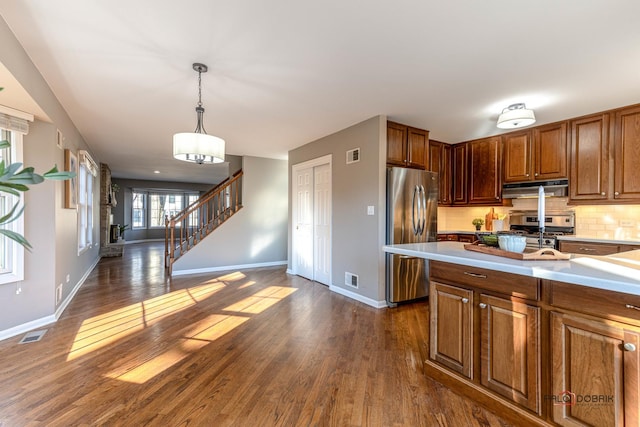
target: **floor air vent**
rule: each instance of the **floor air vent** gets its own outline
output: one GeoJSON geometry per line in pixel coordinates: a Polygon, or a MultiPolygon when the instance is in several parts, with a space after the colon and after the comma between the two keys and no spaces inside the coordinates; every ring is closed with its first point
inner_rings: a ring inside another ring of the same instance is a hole
{"type": "Polygon", "coordinates": [[[41,339],[47,331],[48,330],[38,330],[40,331],[35,331],[27,333],[19,342],[21,344],[35,342],[40,341],[41,339]]]}

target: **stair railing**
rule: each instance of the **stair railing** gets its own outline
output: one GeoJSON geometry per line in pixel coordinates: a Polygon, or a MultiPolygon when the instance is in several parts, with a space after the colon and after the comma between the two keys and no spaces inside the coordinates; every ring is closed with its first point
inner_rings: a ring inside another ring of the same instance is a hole
{"type": "Polygon", "coordinates": [[[242,208],[242,179],[243,173],[241,169],[232,176],[205,193],[179,213],[170,218],[165,218],[165,266],[171,274],[174,262],[242,208]]]}

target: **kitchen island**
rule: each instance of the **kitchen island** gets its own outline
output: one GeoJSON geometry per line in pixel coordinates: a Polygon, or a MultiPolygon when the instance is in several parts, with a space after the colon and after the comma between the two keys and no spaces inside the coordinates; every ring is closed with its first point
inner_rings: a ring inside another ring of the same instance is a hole
{"type": "Polygon", "coordinates": [[[387,245],[382,248],[386,252],[412,256],[466,266],[484,268],[536,278],[559,281],[574,284],[636,295],[640,296],[640,250],[605,256],[589,256],[575,255],[569,260],[537,261],[523,261],[464,250],[464,244],[457,242],[429,242],[411,244],[387,245]]]}
{"type": "Polygon", "coordinates": [[[517,425],[559,425],[640,426],[640,250],[605,256],[572,256],[570,260],[524,261],[469,251],[460,242],[432,242],[427,243],[384,246],[384,252],[429,259],[430,280],[429,293],[429,356],[425,363],[426,374],[489,408],[517,425]]]}

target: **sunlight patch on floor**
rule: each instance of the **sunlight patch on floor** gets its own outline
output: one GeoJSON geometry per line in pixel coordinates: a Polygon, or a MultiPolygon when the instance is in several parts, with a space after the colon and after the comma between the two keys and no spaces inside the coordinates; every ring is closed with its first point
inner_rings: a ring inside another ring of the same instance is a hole
{"type": "Polygon", "coordinates": [[[188,308],[209,297],[225,287],[224,283],[210,281],[206,284],[179,290],[173,292],[87,319],[82,324],[77,333],[66,360],[72,360],[91,352],[107,346],[119,340],[142,330],[160,321],[165,318],[188,308]]]}
{"type": "Polygon", "coordinates": [[[288,287],[270,286],[260,291],[255,294],[244,299],[225,308],[223,310],[243,313],[258,314],[295,292],[297,289],[288,287]]]}
{"type": "Polygon", "coordinates": [[[187,329],[183,337],[179,338],[177,342],[164,352],[131,368],[126,366],[121,366],[107,374],[106,377],[138,384],[143,384],[181,361],[190,354],[199,350],[208,344],[218,339],[250,319],[249,315],[260,313],[299,290],[295,288],[271,286],[257,292],[253,295],[227,307],[223,310],[241,313],[248,315],[212,314],[195,323],[187,329]]]}
{"type": "Polygon", "coordinates": [[[238,287],[238,289],[243,289],[251,286],[257,283],[254,281],[249,281],[244,284],[238,287]]]}
{"type": "Polygon", "coordinates": [[[142,384],[175,365],[190,354],[198,350],[236,328],[249,319],[248,317],[215,314],[210,316],[194,325],[193,330],[198,330],[199,332],[181,339],[173,346],[168,350],[150,360],[147,361],[126,372],[122,373],[116,371],[106,374],[107,377],[137,384],[142,384]]]}

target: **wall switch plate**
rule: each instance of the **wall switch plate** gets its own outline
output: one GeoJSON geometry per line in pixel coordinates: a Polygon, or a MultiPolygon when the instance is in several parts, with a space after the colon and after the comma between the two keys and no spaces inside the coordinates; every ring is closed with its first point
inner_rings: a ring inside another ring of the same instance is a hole
{"type": "Polygon", "coordinates": [[[375,211],[374,206],[367,206],[367,215],[374,215],[375,213],[375,211]]]}

